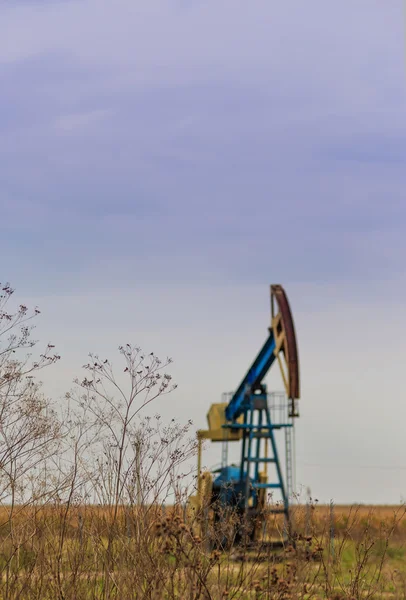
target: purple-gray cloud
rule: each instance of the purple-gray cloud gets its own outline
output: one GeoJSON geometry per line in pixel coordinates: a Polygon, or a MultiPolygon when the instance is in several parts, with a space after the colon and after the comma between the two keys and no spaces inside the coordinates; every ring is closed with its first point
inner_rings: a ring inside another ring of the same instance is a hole
{"type": "Polygon", "coordinates": [[[0,86],[3,91],[0,102],[1,161],[2,253],[14,245],[9,267],[21,276],[64,273],[64,279],[105,275],[118,283],[130,269],[140,281],[155,279],[260,282],[272,278],[299,281],[350,281],[360,277],[384,277],[401,272],[406,206],[403,199],[405,146],[405,73],[401,1],[388,4],[368,0],[349,7],[327,5],[320,0],[306,3],[233,3],[133,2],[121,0],[113,5],[106,2],[19,3],[0,8],[0,86]]]}

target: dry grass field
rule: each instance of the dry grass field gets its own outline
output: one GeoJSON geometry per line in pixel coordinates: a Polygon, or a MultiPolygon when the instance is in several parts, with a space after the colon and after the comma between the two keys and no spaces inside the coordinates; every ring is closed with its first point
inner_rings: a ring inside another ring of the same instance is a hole
{"type": "Polygon", "coordinates": [[[397,516],[397,523],[395,529],[394,535],[406,542],[406,514],[401,505],[334,505],[332,513],[330,505],[322,505],[318,504],[313,510],[308,511],[305,506],[301,505],[292,508],[293,519],[298,521],[301,529],[304,525],[306,512],[310,513],[314,529],[319,533],[329,525],[333,517],[335,530],[338,534],[343,531],[351,520],[356,520],[356,526],[354,532],[361,534],[365,525],[369,522],[369,526],[377,530],[383,525],[388,525],[392,523],[395,515],[397,516]]]}
{"type": "MultiPolygon", "coordinates": [[[[335,506],[332,514],[330,506],[296,506],[293,511],[297,536],[294,544],[287,543],[283,549],[257,548],[248,550],[222,549],[213,550],[197,532],[195,516],[182,505],[163,508],[155,506],[115,508],[111,506],[71,505],[62,503],[54,506],[22,508],[2,506],[0,512],[0,600],[23,598],[43,600],[166,599],[212,600],[226,598],[268,600],[319,599],[406,598],[406,519],[404,506],[335,506]]],[[[276,519],[268,524],[276,532],[280,525],[276,519]]],[[[210,535],[219,535],[219,528],[228,526],[224,522],[210,535]]]]}

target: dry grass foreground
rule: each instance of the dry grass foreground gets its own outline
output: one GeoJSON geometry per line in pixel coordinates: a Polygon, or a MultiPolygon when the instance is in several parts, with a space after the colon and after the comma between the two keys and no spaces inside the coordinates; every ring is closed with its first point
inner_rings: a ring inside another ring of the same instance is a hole
{"type": "MultiPolygon", "coordinates": [[[[406,598],[406,565],[405,561],[406,517],[404,507],[335,506],[333,513],[330,506],[295,506],[296,543],[278,551],[268,549],[243,551],[213,549],[196,533],[197,517],[181,505],[165,508],[153,505],[142,507],[121,506],[116,514],[114,506],[60,505],[24,508],[3,506],[0,510],[0,598],[6,600],[21,598],[44,600],[137,599],[163,600],[168,599],[292,599],[328,598],[336,600],[370,598],[406,598]]],[[[279,524],[272,520],[270,529],[278,530],[279,524]]],[[[221,536],[219,526],[210,536],[221,536]]]]}

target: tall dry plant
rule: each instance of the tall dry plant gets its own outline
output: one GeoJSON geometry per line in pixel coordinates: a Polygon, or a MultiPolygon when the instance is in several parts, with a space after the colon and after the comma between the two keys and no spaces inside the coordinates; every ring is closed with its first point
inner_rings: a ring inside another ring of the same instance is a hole
{"type": "Polygon", "coordinates": [[[109,598],[118,595],[117,570],[122,564],[123,550],[131,539],[131,552],[142,553],[149,546],[158,515],[156,511],[169,497],[174,504],[184,501],[184,491],[182,467],[195,450],[195,441],[186,437],[192,423],[163,425],[158,415],[152,418],[142,413],[150,403],[175,389],[171,375],[166,372],[170,359],[163,363],[152,353],[145,357],[140,350],[127,344],[119,349],[123,364],[118,377],[109,361],[93,355],[85,366],[85,376],[75,382],[75,390],[66,396],[66,404],[57,411],[41,391],[41,384],[34,378],[39,371],[60,359],[51,343],[36,359],[32,356],[36,343],[31,337],[32,327],[29,322],[40,314],[38,308],[30,313],[24,304],[8,311],[14,291],[8,284],[2,287],[0,317],[0,484],[1,521],[0,526],[0,596],[5,598],[24,597],[53,598],[80,597],[84,580],[93,579],[95,598],[109,598]]]}
{"type": "Polygon", "coordinates": [[[23,304],[12,307],[14,291],[8,283],[1,286],[0,301],[0,506],[5,507],[0,524],[0,532],[5,530],[9,545],[8,552],[3,554],[3,560],[0,566],[0,576],[5,577],[7,591],[11,578],[11,568],[27,532],[15,526],[15,512],[20,512],[29,505],[49,498],[50,491],[43,483],[43,477],[39,477],[42,485],[38,485],[38,473],[42,472],[44,464],[55,450],[60,438],[60,423],[50,402],[42,392],[41,385],[35,378],[38,373],[60,359],[52,344],[48,344],[42,353],[34,354],[36,342],[32,337],[33,321],[41,312],[36,308],[31,311],[23,304]]]}
{"type": "MultiPolygon", "coordinates": [[[[75,382],[81,393],[71,393],[68,398],[77,400],[76,422],[86,426],[86,442],[80,452],[75,448],[75,464],[81,463],[82,484],[82,499],[92,496],[95,503],[104,509],[104,538],[92,541],[100,548],[103,574],[103,597],[109,598],[116,586],[113,574],[121,551],[123,520],[125,537],[130,536],[141,552],[145,552],[145,547],[150,541],[150,513],[171,497],[173,504],[181,499],[184,474],[179,469],[195,453],[196,445],[195,440],[186,438],[192,422],[180,427],[174,420],[169,426],[163,425],[159,416],[143,416],[143,412],[154,400],[171,392],[176,388],[172,381],[172,376],[166,371],[171,362],[171,358],[162,363],[152,352],[146,357],[140,348],[128,344],[119,348],[122,364],[120,376],[116,374],[111,362],[96,355],[90,355],[90,360],[84,367],[86,375],[75,382]]],[[[75,469],[75,479],[80,470],[75,469]]]]}

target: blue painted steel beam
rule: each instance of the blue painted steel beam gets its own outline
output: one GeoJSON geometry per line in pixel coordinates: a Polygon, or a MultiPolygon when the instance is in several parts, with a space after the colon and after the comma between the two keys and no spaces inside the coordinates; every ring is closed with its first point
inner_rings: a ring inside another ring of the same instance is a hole
{"type": "Polygon", "coordinates": [[[257,425],[249,425],[242,423],[231,423],[222,425],[222,428],[234,430],[240,429],[244,429],[248,430],[253,429],[259,429],[270,430],[286,428],[293,427],[293,423],[282,423],[267,425],[261,425],[260,429],[257,425]]]}
{"type": "Polygon", "coordinates": [[[267,458],[255,457],[251,458],[247,457],[245,457],[242,459],[246,462],[248,461],[254,463],[274,463],[276,462],[275,458],[267,458]]]}
{"type": "Polygon", "coordinates": [[[280,484],[272,483],[260,483],[254,482],[253,484],[252,482],[252,487],[256,489],[277,489],[282,487],[282,485],[280,484]]]}
{"type": "Polygon", "coordinates": [[[259,386],[276,358],[274,352],[276,345],[272,330],[269,336],[253,363],[234,394],[226,408],[225,415],[228,421],[236,420],[243,412],[243,403],[247,392],[249,392],[259,386]]]}

